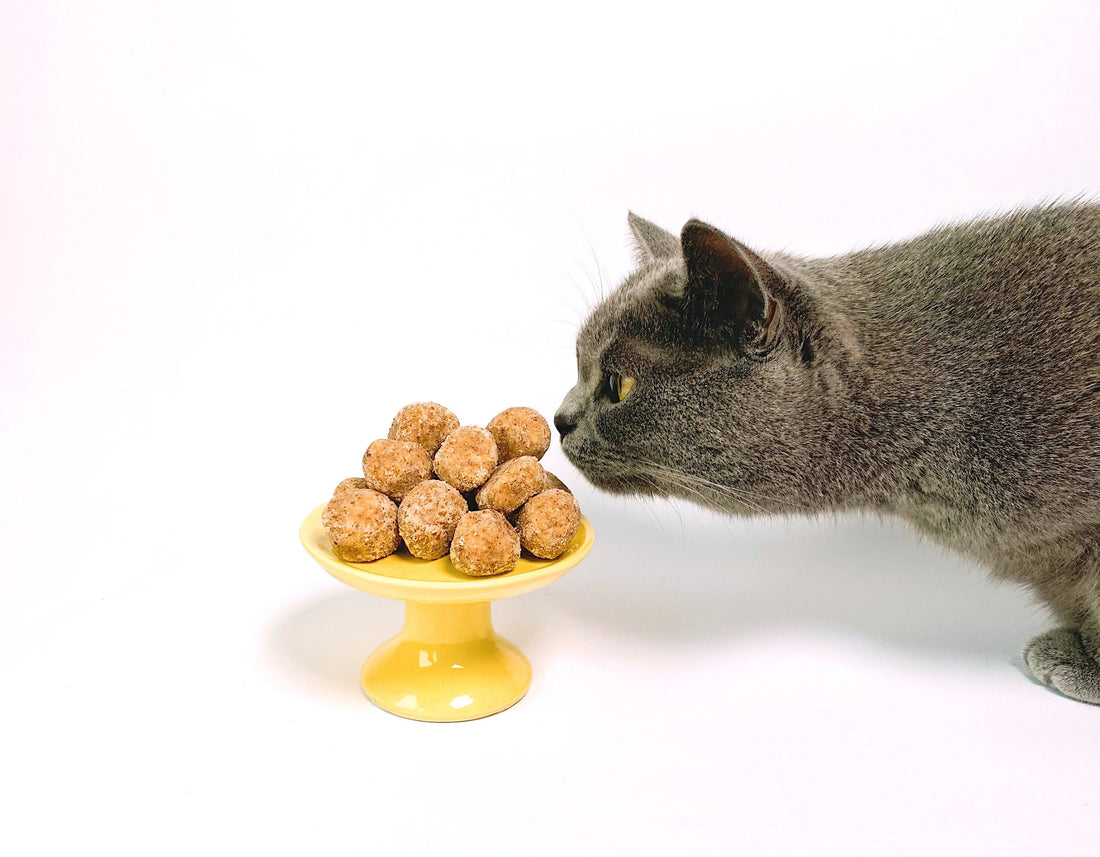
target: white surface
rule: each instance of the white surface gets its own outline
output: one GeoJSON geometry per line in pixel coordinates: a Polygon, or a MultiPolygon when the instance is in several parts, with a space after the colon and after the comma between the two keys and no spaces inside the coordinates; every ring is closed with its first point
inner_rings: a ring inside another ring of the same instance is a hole
{"type": "Polygon", "coordinates": [[[85,853],[93,843],[117,853],[518,854],[1094,854],[1100,797],[1100,712],[1034,686],[1021,671],[1018,650],[1046,621],[1029,599],[887,521],[725,521],[680,505],[609,500],[586,489],[555,448],[547,460],[577,491],[599,537],[590,558],[553,587],[496,606],[496,625],[530,656],[535,683],[517,708],[483,721],[449,726],[406,722],[372,707],[356,686],[360,660],[399,625],[401,606],[344,588],[311,563],[295,531],[406,401],[438,398],[473,423],[520,402],[551,414],[573,378],[572,338],[587,301],[627,270],[626,209],[673,228],[698,215],[761,247],[825,254],[912,234],[941,221],[1099,188],[1095,4],[916,4],[641,6],[606,11],[582,4],[394,10],[367,5],[6,3],[0,13],[0,289],[0,574],[1,578],[0,850],[13,854],[85,853]]]}

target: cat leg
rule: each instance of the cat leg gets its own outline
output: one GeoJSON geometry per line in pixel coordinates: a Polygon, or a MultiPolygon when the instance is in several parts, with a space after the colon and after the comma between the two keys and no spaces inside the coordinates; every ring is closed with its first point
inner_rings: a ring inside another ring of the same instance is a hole
{"type": "Polygon", "coordinates": [[[1066,627],[1054,629],[1032,639],[1024,649],[1023,658],[1034,677],[1045,685],[1070,698],[1087,703],[1100,704],[1100,665],[1097,658],[1097,645],[1100,641],[1095,624],[1082,630],[1066,627]]]}

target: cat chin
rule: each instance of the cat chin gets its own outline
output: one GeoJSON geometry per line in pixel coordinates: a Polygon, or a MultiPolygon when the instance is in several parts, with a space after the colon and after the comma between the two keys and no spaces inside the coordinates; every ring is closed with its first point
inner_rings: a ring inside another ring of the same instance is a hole
{"type": "Polygon", "coordinates": [[[645,496],[665,493],[658,490],[652,481],[645,478],[619,474],[613,475],[606,475],[579,468],[582,474],[594,487],[607,493],[626,496],[645,496]]]}
{"type": "Polygon", "coordinates": [[[572,448],[563,440],[562,449],[569,461],[573,464],[586,480],[599,490],[612,494],[628,496],[647,496],[656,495],[665,496],[667,492],[656,485],[653,479],[645,475],[619,472],[609,473],[607,467],[606,460],[592,449],[572,448]]]}

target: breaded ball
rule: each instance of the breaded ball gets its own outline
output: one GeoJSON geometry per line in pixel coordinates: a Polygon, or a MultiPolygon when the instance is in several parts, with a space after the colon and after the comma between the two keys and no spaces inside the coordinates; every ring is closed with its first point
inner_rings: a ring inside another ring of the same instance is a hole
{"type": "Polygon", "coordinates": [[[397,507],[389,497],[377,491],[367,488],[349,488],[336,494],[327,505],[322,515],[323,526],[332,544],[334,553],[341,559],[350,562],[364,562],[371,561],[390,555],[397,549],[399,542],[397,507]]]}
{"type": "Polygon", "coordinates": [[[472,576],[489,576],[503,573],[513,569],[520,555],[520,541],[517,532],[500,512],[493,510],[466,512],[458,523],[450,548],[450,561],[459,571],[472,576]]]}
{"type": "Polygon", "coordinates": [[[532,456],[539,460],[549,448],[551,441],[551,433],[547,421],[534,409],[526,407],[513,407],[501,412],[487,424],[487,428],[492,435],[498,447],[501,463],[522,456],[532,456]]]}
{"type": "Polygon", "coordinates": [[[350,477],[340,482],[333,492],[333,496],[344,492],[348,490],[355,489],[361,490],[371,488],[363,477],[350,477]]]}
{"type": "Polygon", "coordinates": [[[577,533],[580,523],[579,505],[571,493],[560,489],[550,489],[537,494],[522,507],[515,519],[522,547],[535,556],[546,559],[555,559],[563,553],[577,533]]]}
{"type": "Polygon", "coordinates": [[[426,480],[413,487],[406,495],[398,508],[398,526],[400,535],[411,554],[421,559],[434,560],[447,554],[458,522],[468,510],[467,501],[454,487],[440,480],[426,480]]]}
{"type": "Polygon", "coordinates": [[[546,471],[546,484],[544,490],[555,489],[565,490],[570,493],[572,493],[570,489],[556,476],[548,471],[546,471]]]}
{"type": "Polygon", "coordinates": [[[437,476],[459,490],[464,492],[480,487],[489,477],[498,463],[498,450],[492,435],[485,428],[470,425],[459,427],[451,431],[443,442],[434,458],[434,470],[437,476]]]}
{"type": "Polygon", "coordinates": [[[461,424],[456,415],[444,406],[433,402],[422,402],[408,405],[402,408],[393,419],[388,434],[388,439],[412,442],[422,445],[430,458],[435,455],[446,436],[461,424]]]}
{"type": "Polygon", "coordinates": [[[532,456],[522,456],[499,465],[477,493],[476,502],[479,509],[494,509],[508,515],[545,488],[546,473],[537,459],[532,456]]]}
{"type": "Polygon", "coordinates": [[[387,495],[397,502],[401,501],[409,490],[418,483],[431,478],[432,464],[424,448],[418,443],[385,439],[372,442],[364,454],[362,463],[365,479],[370,487],[387,495]]]}

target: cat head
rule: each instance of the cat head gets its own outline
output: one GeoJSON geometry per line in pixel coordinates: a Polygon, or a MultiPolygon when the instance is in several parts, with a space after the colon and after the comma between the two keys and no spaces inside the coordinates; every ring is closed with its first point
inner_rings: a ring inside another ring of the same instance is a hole
{"type": "Polygon", "coordinates": [[[674,495],[737,512],[778,508],[765,497],[790,506],[788,476],[804,464],[800,441],[815,410],[810,366],[816,360],[806,300],[795,291],[793,280],[746,246],[699,220],[688,221],[678,237],[632,214],[628,217],[639,265],[620,286],[592,311],[577,337],[578,380],[554,417],[566,456],[596,487],[616,493],[674,495]]]}

